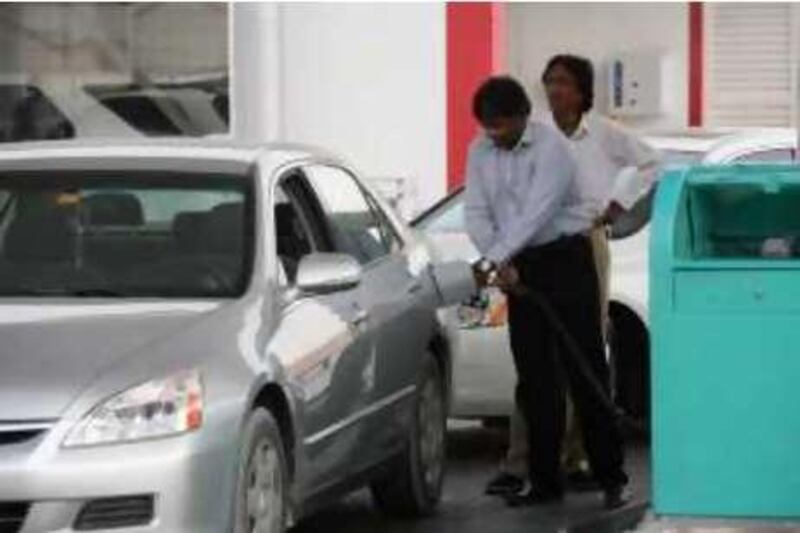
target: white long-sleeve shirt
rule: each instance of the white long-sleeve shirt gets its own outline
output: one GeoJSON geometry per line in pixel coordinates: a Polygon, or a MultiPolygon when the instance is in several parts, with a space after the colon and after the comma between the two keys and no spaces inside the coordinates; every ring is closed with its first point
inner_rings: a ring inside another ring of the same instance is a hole
{"type": "MultiPolygon", "coordinates": [[[[659,156],[656,151],[614,121],[592,112],[583,115],[581,122],[575,132],[568,138],[578,167],[578,180],[582,202],[580,210],[581,216],[593,221],[602,214],[611,202],[616,202],[627,211],[644,195],[650,190],[657,178],[659,156]]],[[[549,112],[543,120],[556,128],[553,117],[549,112]]]]}
{"type": "Polygon", "coordinates": [[[473,242],[483,256],[497,263],[505,262],[525,247],[544,244],[563,236],[583,232],[591,227],[591,222],[580,216],[582,200],[576,178],[577,168],[571,149],[563,134],[552,127],[539,121],[530,122],[517,146],[513,150],[498,149],[485,134],[480,134],[471,144],[468,155],[465,200],[465,214],[467,230],[473,242]]]}

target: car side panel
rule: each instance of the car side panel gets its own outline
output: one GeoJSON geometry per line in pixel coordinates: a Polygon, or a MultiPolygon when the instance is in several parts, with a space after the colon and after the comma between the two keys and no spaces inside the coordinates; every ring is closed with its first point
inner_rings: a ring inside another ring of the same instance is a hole
{"type": "Polygon", "coordinates": [[[371,372],[371,353],[369,337],[361,327],[353,323],[357,312],[357,289],[324,296],[302,299],[288,306],[283,313],[271,342],[270,351],[275,354],[285,372],[284,378],[297,400],[301,415],[297,422],[298,451],[301,455],[297,475],[298,491],[304,498],[341,480],[353,471],[353,465],[359,461],[360,443],[365,436],[365,422],[373,397],[373,380],[366,378],[371,372]]]}
{"type": "Polygon", "coordinates": [[[373,431],[368,450],[373,456],[373,461],[379,460],[400,443],[405,442],[417,382],[426,354],[426,347],[432,336],[436,310],[424,299],[424,292],[431,289],[425,278],[427,272],[411,273],[404,253],[396,252],[371,268],[365,275],[363,286],[366,305],[370,312],[370,327],[375,331],[376,347],[376,408],[371,425],[373,431]]]}

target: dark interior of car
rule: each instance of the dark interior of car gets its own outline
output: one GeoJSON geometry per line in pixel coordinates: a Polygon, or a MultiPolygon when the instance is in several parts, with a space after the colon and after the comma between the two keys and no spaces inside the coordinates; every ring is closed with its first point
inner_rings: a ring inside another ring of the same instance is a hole
{"type": "Polygon", "coordinates": [[[244,245],[251,240],[245,233],[246,208],[243,202],[221,203],[206,211],[179,212],[168,225],[145,224],[142,204],[134,194],[109,192],[87,196],[78,210],[75,206],[54,205],[21,210],[9,223],[5,233],[0,268],[0,292],[4,293],[35,286],[46,291],[89,289],[132,295],[154,296],[159,295],[227,296],[240,293],[247,278],[245,263],[248,253],[244,245]]]}

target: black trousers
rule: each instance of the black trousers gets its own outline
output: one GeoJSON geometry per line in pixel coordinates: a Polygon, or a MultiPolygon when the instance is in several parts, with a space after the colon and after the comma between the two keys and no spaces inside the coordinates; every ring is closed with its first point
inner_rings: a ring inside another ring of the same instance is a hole
{"type": "MultiPolygon", "coordinates": [[[[581,371],[563,351],[562,341],[538,306],[528,297],[510,295],[509,300],[509,325],[511,346],[518,375],[516,401],[526,419],[529,430],[529,459],[531,483],[536,490],[548,493],[564,492],[560,460],[565,422],[566,387],[570,388],[591,468],[604,489],[625,485],[628,480],[623,469],[624,456],[623,443],[613,416],[601,404],[581,371]]],[[[514,260],[524,285],[547,299],[579,346],[586,362],[600,382],[609,390],[609,372],[602,339],[598,282],[590,238],[582,236],[572,236],[544,245],[523,250],[514,260]]]]}

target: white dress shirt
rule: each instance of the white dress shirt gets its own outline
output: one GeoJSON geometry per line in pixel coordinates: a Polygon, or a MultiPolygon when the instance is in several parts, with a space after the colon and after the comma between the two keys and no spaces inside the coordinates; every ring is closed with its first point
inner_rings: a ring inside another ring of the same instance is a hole
{"type": "MultiPolygon", "coordinates": [[[[657,152],[621,126],[608,118],[590,112],[584,114],[578,127],[569,139],[578,167],[578,181],[582,200],[581,217],[593,221],[603,213],[610,203],[615,202],[626,210],[630,209],[641,197],[647,193],[656,181],[659,159],[657,152]]],[[[557,128],[551,113],[542,120],[557,128]]]]}
{"type": "Polygon", "coordinates": [[[568,143],[563,135],[551,126],[538,121],[529,123],[517,146],[510,150],[497,148],[485,134],[479,134],[470,147],[467,162],[465,204],[466,228],[473,242],[483,256],[496,263],[505,262],[527,246],[541,245],[567,235],[583,232],[592,226],[580,217],[582,201],[576,179],[577,167],[568,143]]]}

